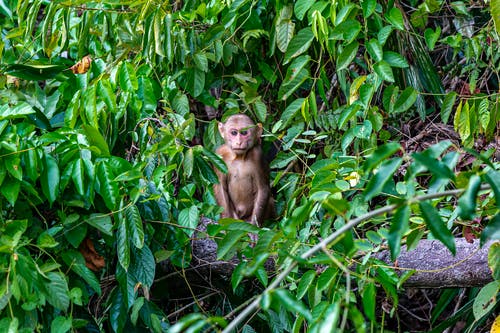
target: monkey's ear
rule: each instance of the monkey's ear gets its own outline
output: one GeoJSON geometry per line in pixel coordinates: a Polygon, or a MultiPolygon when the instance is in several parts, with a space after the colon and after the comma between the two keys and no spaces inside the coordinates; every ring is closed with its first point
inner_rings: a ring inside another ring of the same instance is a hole
{"type": "Polygon", "coordinates": [[[224,139],[224,132],[225,128],[224,123],[220,122],[218,122],[218,129],[220,134],[224,139]]]}
{"type": "Polygon", "coordinates": [[[263,132],[263,128],[261,123],[257,123],[256,126],[256,135],[259,139],[261,137],[263,132]]]}

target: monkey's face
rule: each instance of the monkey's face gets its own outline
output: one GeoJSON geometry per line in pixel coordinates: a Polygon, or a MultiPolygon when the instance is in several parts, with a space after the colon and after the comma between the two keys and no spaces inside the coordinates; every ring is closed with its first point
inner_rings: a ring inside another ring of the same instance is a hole
{"type": "Polygon", "coordinates": [[[255,131],[251,128],[243,129],[233,128],[229,128],[226,138],[226,142],[228,142],[231,148],[235,153],[236,155],[240,155],[244,154],[251,148],[255,145],[255,131]]]}

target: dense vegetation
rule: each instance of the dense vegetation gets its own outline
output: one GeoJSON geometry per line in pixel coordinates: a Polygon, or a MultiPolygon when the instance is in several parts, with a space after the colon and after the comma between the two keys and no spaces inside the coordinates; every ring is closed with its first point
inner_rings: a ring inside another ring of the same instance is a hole
{"type": "MultiPolygon", "coordinates": [[[[414,271],[400,275],[371,255],[388,248],[395,259],[404,244],[413,249],[423,237],[438,239],[453,253],[457,236],[500,241],[500,176],[498,156],[500,2],[427,0],[385,1],[290,1],[216,0],[154,1],[2,0],[0,8],[0,332],[134,331],[175,332],[240,328],[243,332],[333,332],[400,331],[416,329],[398,321],[400,297],[405,294],[402,284],[414,271]],[[207,233],[195,233],[201,216],[217,220],[219,212],[210,186],[218,180],[212,168],[226,169],[214,150],[220,143],[215,121],[239,111],[264,124],[263,149],[271,156],[272,178],[279,218],[260,232],[257,244],[249,248],[248,231],[259,231],[246,223],[229,219],[208,227],[207,233]],[[237,254],[241,260],[231,277],[216,285],[194,286],[183,294],[187,301],[178,300],[179,291],[154,279],[161,268],[183,276],[191,261],[191,238],[205,235],[218,240],[218,257],[226,260],[237,254]],[[254,296],[260,312],[247,318],[242,311],[254,296]],[[266,271],[264,264],[271,255],[276,261],[277,274],[266,271]]],[[[452,289],[434,293],[436,303],[424,324],[438,333],[460,321],[468,333],[490,327],[498,308],[500,245],[497,241],[490,249],[489,264],[495,281],[485,287],[466,290],[452,289]]]]}

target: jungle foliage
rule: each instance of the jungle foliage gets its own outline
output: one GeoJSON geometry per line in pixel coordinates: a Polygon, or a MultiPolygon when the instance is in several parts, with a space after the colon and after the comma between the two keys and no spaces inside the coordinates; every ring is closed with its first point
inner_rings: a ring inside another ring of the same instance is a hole
{"type": "Polygon", "coordinates": [[[445,290],[428,323],[437,333],[461,320],[469,333],[492,321],[500,287],[500,172],[494,144],[499,122],[499,2],[425,0],[389,1],[314,1],[192,0],[165,2],[159,1],[0,0],[0,332],[64,331],[165,332],[224,330],[291,332],[355,332],[399,330],[387,324],[397,313],[403,283],[414,271],[400,275],[371,255],[387,247],[395,259],[403,244],[413,249],[423,237],[439,239],[453,254],[455,237],[465,234],[496,243],[491,247],[489,263],[495,281],[485,287],[468,291],[468,301],[454,312],[451,302],[459,290],[445,290]],[[209,227],[205,234],[218,240],[218,258],[241,257],[225,291],[214,294],[208,308],[196,300],[206,294],[192,294],[196,302],[184,309],[167,294],[153,294],[151,289],[161,262],[183,271],[191,261],[191,243],[201,216],[217,219],[219,213],[210,186],[218,181],[213,168],[226,169],[214,150],[220,143],[215,120],[240,111],[263,123],[265,151],[278,142],[280,149],[270,165],[280,219],[261,231],[244,222],[227,219],[209,227]],[[419,123],[440,124],[457,132],[458,137],[439,138],[422,149],[416,149],[404,125],[419,123]],[[258,315],[234,320],[247,297],[255,297],[258,315]],[[271,255],[276,259],[278,277],[268,274],[263,265],[271,255]],[[250,248],[248,232],[259,232],[258,244],[250,248]],[[378,215],[369,213],[388,204],[392,208],[378,215]],[[352,228],[349,223],[363,216],[370,217],[352,228]],[[443,321],[442,313],[454,313],[443,321]]]}

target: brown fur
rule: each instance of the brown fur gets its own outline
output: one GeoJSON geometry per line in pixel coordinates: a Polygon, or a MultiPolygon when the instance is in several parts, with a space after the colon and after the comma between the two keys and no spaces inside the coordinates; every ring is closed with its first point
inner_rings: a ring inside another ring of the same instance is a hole
{"type": "Polygon", "coordinates": [[[260,123],[256,125],[247,115],[233,115],[224,123],[219,123],[219,131],[226,142],[216,150],[227,165],[228,171],[226,175],[216,170],[220,183],[214,185],[215,196],[218,203],[224,210],[221,217],[226,217],[244,220],[259,226],[266,220],[274,217],[274,204],[269,183],[269,168],[264,158],[260,144],[262,131],[262,127],[260,123]]]}

